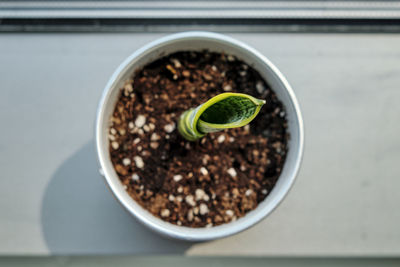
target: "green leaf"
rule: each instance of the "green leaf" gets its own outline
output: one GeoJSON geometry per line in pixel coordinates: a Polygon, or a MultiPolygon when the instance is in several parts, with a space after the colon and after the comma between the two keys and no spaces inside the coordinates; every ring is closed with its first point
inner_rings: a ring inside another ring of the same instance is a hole
{"type": "Polygon", "coordinates": [[[256,117],[265,101],[266,100],[260,100],[248,95],[239,93],[222,93],[212,98],[196,108],[185,111],[181,116],[178,125],[178,129],[182,136],[188,140],[193,141],[204,136],[206,133],[219,131],[230,128],[235,128],[244,126],[251,122],[256,117]]]}

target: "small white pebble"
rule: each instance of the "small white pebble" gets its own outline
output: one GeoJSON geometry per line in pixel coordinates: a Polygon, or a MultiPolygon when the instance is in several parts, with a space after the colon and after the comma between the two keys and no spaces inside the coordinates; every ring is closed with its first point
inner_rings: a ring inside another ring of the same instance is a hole
{"type": "Polygon", "coordinates": [[[263,189],[261,192],[263,193],[261,194],[267,194],[268,193],[267,189],[263,189]]]}
{"type": "Polygon", "coordinates": [[[111,135],[108,135],[110,141],[115,141],[116,139],[116,137],[115,136],[110,134],[111,135]]]}
{"type": "Polygon", "coordinates": [[[113,136],[114,135],[117,133],[116,129],[112,128],[111,127],[110,132],[113,136]]]}
{"type": "Polygon", "coordinates": [[[155,128],[155,124],[151,123],[149,123],[149,126],[151,130],[154,130],[155,128]]]}
{"type": "Polygon", "coordinates": [[[212,225],[214,224],[210,223],[206,225],[205,228],[210,228],[214,226],[212,225]]]}
{"type": "Polygon", "coordinates": [[[256,89],[259,94],[262,94],[266,89],[262,82],[260,81],[259,80],[256,84],[256,89]]]}
{"type": "Polygon", "coordinates": [[[201,203],[199,207],[200,211],[199,211],[201,215],[205,215],[206,214],[209,212],[208,206],[206,205],[207,204],[201,203]]]}
{"type": "Polygon", "coordinates": [[[227,171],[230,176],[235,177],[237,176],[237,173],[235,169],[233,168],[229,168],[227,171]]]}
{"type": "Polygon", "coordinates": [[[247,75],[247,71],[241,71],[239,72],[240,76],[242,76],[243,77],[247,75]]]}
{"type": "Polygon", "coordinates": [[[132,92],[133,90],[132,84],[131,83],[127,83],[124,87],[124,89],[128,92],[132,92]]]}
{"type": "Polygon", "coordinates": [[[203,199],[205,194],[204,190],[203,190],[199,188],[198,190],[197,188],[195,192],[196,200],[201,200],[203,199]]]}
{"type": "Polygon", "coordinates": [[[232,91],[232,89],[233,89],[231,85],[227,84],[229,85],[225,85],[223,88],[224,91],[232,91]]]}
{"type": "Polygon", "coordinates": [[[126,134],[126,130],[124,129],[120,129],[119,132],[120,135],[122,136],[126,134]]]}
{"type": "Polygon", "coordinates": [[[123,185],[124,189],[127,190],[128,186],[127,185],[123,185]]]}
{"type": "Polygon", "coordinates": [[[133,142],[134,145],[135,143],[135,145],[139,143],[141,139],[139,138],[135,138],[133,142]]]}
{"type": "Polygon", "coordinates": [[[131,164],[131,160],[128,158],[124,158],[122,161],[123,165],[127,166],[131,164]]]}
{"type": "Polygon", "coordinates": [[[132,175],[132,180],[137,181],[140,179],[139,175],[135,173],[132,175]]]}
{"type": "Polygon", "coordinates": [[[137,149],[137,151],[140,151],[138,152],[142,151],[142,146],[138,146],[137,149]]]}
{"type": "Polygon", "coordinates": [[[151,136],[151,141],[155,141],[160,140],[160,136],[155,133],[154,132],[151,136]]]}
{"type": "Polygon", "coordinates": [[[168,209],[163,209],[161,212],[161,216],[164,217],[168,217],[170,214],[170,210],[168,209]]]}
{"type": "Polygon", "coordinates": [[[168,134],[166,134],[165,139],[168,139],[166,140],[170,139],[170,136],[168,134]]]}
{"type": "Polygon", "coordinates": [[[247,189],[249,190],[246,190],[245,194],[246,196],[250,196],[253,192],[253,190],[251,189],[247,189]]]}
{"type": "Polygon", "coordinates": [[[250,130],[250,126],[247,124],[248,125],[244,126],[244,130],[247,132],[251,131],[250,130]]]}
{"type": "Polygon", "coordinates": [[[182,180],[183,176],[178,174],[179,175],[175,175],[174,174],[173,179],[175,182],[180,182],[178,181],[182,180]]]}
{"type": "Polygon", "coordinates": [[[200,214],[199,213],[199,207],[194,207],[193,209],[193,213],[196,215],[200,214]]]}
{"type": "Polygon", "coordinates": [[[230,137],[229,140],[229,142],[233,143],[235,141],[234,137],[230,137]]]}
{"type": "Polygon", "coordinates": [[[144,133],[145,132],[141,129],[138,130],[139,135],[143,135],[144,133]]]}
{"type": "Polygon", "coordinates": [[[205,194],[203,198],[204,201],[209,201],[210,198],[209,195],[205,194]]]}
{"type": "Polygon", "coordinates": [[[150,127],[148,125],[144,125],[143,128],[145,132],[149,132],[150,131],[150,127]]]}
{"type": "Polygon", "coordinates": [[[211,68],[213,71],[217,71],[218,70],[216,66],[214,65],[213,64],[211,68]]]}
{"type": "Polygon", "coordinates": [[[169,201],[173,202],[175,199],[174,195],[170,194],[172,195],[169,195],[168,200],[169,198],[169,201]]]}
{"type": "Polygon", "coordinates": [[[173,77],[174,80],[177,80],[178,79],[178,75],[174,74],[173,77]]]}
{"type": "Polygon", "coordinates": [[[183,187],[181,186],[179,186],[177,190],[178,193],[182,193],[183,191],[183,187]]]}
{"type": "Polygon", "coordinates": [[[128,128],[131,129],[135,128],[134,127],[134,123],[133,122],[129,122],[128,124],[128,128]]]}
{"type": "Polygon", "coordinates": [[[182,66],[179,60],[175,59],[171,59],[171,60],[176,68],[180,68],[182,66]]]}
{"type": "Polygon", "coordinates": [[[204,167],[202,167],[201,166],[200,171],[202,175],[207,175],[208,174],[208,170],[204,167]]]}
{"type": "Polygon", "coordinates": [[[193,210],[189,210],[187,216],[188,221],[192,221],[194,217],[193,212],[193,210]]]}
{"type": "Polygon", "coordinates": [[[235,59],[235,57],[231,55],[228,55],[227,58],[229,62],[233,62],[235,59]]]}
{"type": "Polygon", "coordinates": [[[156,142],[151,142],[150,145],[151,148],[156,149],[158,148],[159,144],[156,142]]]}
{"type": "Polygon", "coordinates": [[[183,197],[182,196],[178,196],[175,198],[177,202],[182,202],[183,201],[183,197]]]}
{"type": "Polygon", "coordinates": [[[139,156],[135,156],[134,158],[135,164],[138,168],[142,168],[144,167],[144,163],[142,158],[139,156]]]}
{"type": "Polygon", "coordinates": [[[185,197],[185,199],[186,203],[192,206],[195,206],[196,204],[195,200],[194,199],[193,195],[189,195],[185,197]]]}
{"type": "Polygon", "coordinates": [[[119,146],[118,142],[114,141],[111,143],[112,148],[115,150],[119,148],[119,146]]]}
{"type": "Polygon", "coordinates": [[[174,131],[175,129],[175,123],[171,123],[169,124],[168,124],[164,126],[164,130],[168,133],[170,133],[174,131]]]}
{"type": "Polygon", "coordinates": [[[232,210],[226,210],[225,214],[226,212],[226,216],[227,215],[231,217],[235,214],[234,213],[232,210]]]}
{"type": "Polygon", "coordinates": [[[240,168],[241,171],[245,171],[246,169],[247,168],[243,165],[241,165],[240,168]]]}
{"type": "Polygon", "coordinates": [[[182,222],[178,220],[177,223],[178,226],[181,226],[182,224],[182,222]]]}
{"type": "Polygon", "coordinates": [[[219,143],[223,143],[225,140],[225,135],[220,135],[217,140],[218,142],[219,143]]]}
{"type": "Polygon", "coordinates": [[[138,115],[135,121],[135,123],[136,127],[141,128],[146,122],[146,117],[142,115],[138,115]]]}

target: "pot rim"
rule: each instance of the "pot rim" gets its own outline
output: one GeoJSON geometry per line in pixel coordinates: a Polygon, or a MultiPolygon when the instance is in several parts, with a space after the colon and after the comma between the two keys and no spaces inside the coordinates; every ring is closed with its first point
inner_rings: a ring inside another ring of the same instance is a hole
{"type": "Polygon", "coordinates": [[[292,186],[299,171],[302,159],[304,146],[304,127],[300,109],[298,102],[292,89],[287,80],[274,64],[258,51],[246,44],[231,37],[216,33],[199,31],[192,31],[168,35],[150,42],[137,50],[123,61],[114,72],[105,87],[98,106],[95,131],[98,160],[106,183],[113,195],[124,208],[142,223],[151,229],[163,235],[174,238],[191,241],[202,241],[220,238],[235,234],[244,230],[256,224],[268,215],[280,204],[287,194],[292,186]],[[108,146],[102,143],[102,136],[106,104],[115,84],[119,81],[123,73],[125,73],[130,66],[132,62],[141,57],[145,57],[157,49],[173,42],[184,40],[206,40],[219,42],[225,45],[232,45],[253,55],[269,68],[284,87],[295,112],[296,125],[298,129],[298,144],[296,150],[294,166],[290,169],[290,176],[282,189],[277,193],[279,193],[269,204],[261,209],[260,205],[255,209],[236,221],[209,228],[194,228],[179,226],[166,222],[150,213],[133,200],[123,188],[121,183],[107,155],[109,153],[108,146]],[[252,214],[251,218],[247,215],[252,214]]]}

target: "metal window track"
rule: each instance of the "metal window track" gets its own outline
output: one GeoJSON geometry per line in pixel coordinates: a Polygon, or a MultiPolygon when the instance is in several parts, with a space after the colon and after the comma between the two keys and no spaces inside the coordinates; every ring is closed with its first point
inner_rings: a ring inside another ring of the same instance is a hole
{"type": "Polygon", "coordinates": [[[29,0],[5,1],[0,1],[0,32],[115,32],[166,32],[188,30],[207,30],[233,32],[349,32],[400,32],[400,1],[282,1],[252,1],[227,0],[159,1],[81,1],[77,0],[63,1],[33,1],[29,0]]]}
{"type": "Polygon", "coordinates": [[[283,1],[230,1],[215,1],[4,1],[0,2],[0,19],[110,19],[114,18],[125,19],[400,19],[400,2],[396,1],[283,1]]]}

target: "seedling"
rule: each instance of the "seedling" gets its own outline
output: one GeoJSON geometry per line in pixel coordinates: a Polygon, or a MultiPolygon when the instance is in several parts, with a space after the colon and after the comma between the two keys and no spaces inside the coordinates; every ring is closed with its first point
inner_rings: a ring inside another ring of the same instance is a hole
{"type": "Polygon", "coordinates": [[[240,93],[222,93],[212,98],[195,108],[185,111],[180,117],[178,125],[178,129],[181,135],[186,139],[190,141],[194,141],[202,137],[208,133],[221,131],[225,129],[241,127],[247,125],[256,117],[265,101],[263,100],[257,99],[249,95],[240,93]]]}

